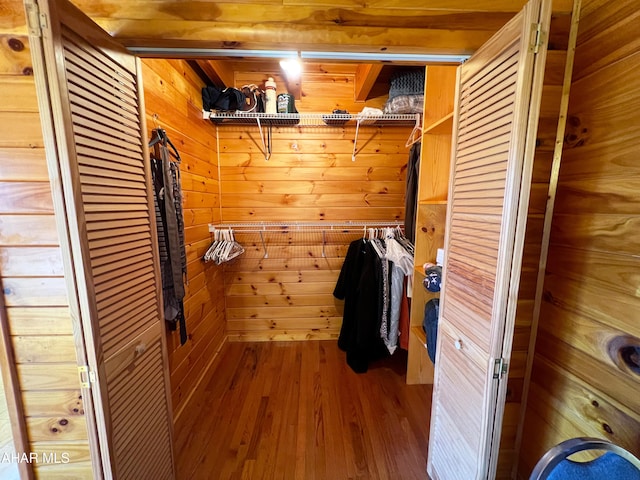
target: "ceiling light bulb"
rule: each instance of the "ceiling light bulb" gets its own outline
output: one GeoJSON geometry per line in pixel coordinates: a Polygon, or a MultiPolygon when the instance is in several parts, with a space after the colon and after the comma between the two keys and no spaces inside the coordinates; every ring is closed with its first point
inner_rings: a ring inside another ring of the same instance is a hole
{"type": "Polygon", "coordinates": [[[301,74],[302,70],[302,66],[300,62],[296,57],[292,59],[285,59],[280,61],[280,65],[286,74],[288,78],[292,79],[299,78],[301,74]]]}

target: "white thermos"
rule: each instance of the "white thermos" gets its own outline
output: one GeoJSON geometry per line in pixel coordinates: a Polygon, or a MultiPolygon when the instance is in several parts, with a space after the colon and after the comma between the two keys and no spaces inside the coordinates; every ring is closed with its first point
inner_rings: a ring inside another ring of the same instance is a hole
{"type": "Polygon", "coordinates": [[[266,93],[265,108],[265,113],[272,114],[277,114],[277,105],[276,84],[273,78],[269,77],[265,84],[266,93]]]}

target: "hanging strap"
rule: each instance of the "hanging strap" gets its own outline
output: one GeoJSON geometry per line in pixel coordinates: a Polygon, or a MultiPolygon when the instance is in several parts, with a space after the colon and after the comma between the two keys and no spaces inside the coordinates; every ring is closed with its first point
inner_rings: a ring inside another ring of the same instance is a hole
{"type": "Polygon", "coordinates": [[[177,149],[171,141],[163,128],[157,128],[152,130],[152,138],[149,143],[149,148],[153,147],[159,143],[166,148],[170,147],[174,151],[169,153],[174,156],[176,162],[180,163],[181,158],[177,149]]]}

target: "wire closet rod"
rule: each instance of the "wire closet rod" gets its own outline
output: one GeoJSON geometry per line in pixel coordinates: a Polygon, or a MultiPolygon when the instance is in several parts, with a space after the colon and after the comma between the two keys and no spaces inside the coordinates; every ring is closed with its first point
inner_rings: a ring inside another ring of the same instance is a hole
{"type": "Polygon", "coordinates": [[[282,231],[310,231],[329,230],[342,231],[359,230],[369,228],[400,227],[404,227],[404,222],[398,221],[364,221],[360,222],[256,222],[234,223],[209,224],[209,231],[212,232],[219,230],[231,229],[236,231],[249,232],[282,231]]]}

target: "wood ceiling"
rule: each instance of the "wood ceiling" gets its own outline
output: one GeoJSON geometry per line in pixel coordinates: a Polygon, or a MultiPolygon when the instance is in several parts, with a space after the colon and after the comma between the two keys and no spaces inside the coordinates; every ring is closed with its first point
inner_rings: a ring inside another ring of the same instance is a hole
{"type": "MultiPolygon", "coordinates": [[[[123,0],[71,0],[87,15],[126,46],[134,47],[224,49],[231,50],[280,50],[378,53],[469,54],[473,52],[523,7],[527,0],[262,0],[251,2],[244,0],[220,2],[207,1],[123,0]]],[[[212,58],[210,62],[201,62],[213,83],[225,84],[233,68],[237,68],[238,59],[212,58]]],[[[384,70],[379,66],[361,67],[361,81],[366,89],[378,82],[378,74],[384,70]]],[[[554,15],[568,15],[572,7],[572,0],[554,0],[554,15]]]]}

